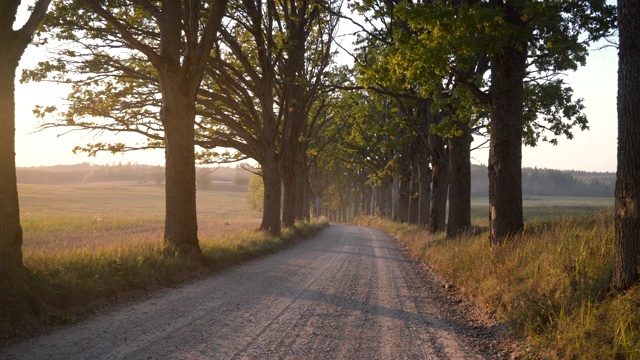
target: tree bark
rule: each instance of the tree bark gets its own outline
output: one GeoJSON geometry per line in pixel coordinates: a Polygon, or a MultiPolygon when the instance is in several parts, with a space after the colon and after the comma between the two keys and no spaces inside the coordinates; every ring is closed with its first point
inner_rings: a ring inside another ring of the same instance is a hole
{"type": "Polygon", "coordinates": [[[273,235],[280,235],[281,231],[281,209],[282,183],[277,163],[275,159],[267,163],[261,163],[264,188],[264,201],[262,222],[260,228],[261,229],[273,235]]]}
{"type": "Polygon", "coordinates": [[[356,188],[355,190],[354,188],[354,194],[352,198],[353,216],[355,218],[357,218],[360,214],[362,204],[361,203],[363,197],[361,193],[357,192],[356,188]]]}
{"type": "Polygon", "coordinates": [[[361,194],[362,198],[361,203],[362,209],[362,213],[366,215],[372,215],[371,210],[372,186],[363,183],[361,186],[361,194]]]}
{"type": "Polygon", "coordinates": [[[0,44],[0,264],[13,265],[17,267],[22,267],[22,252],[23,234],[20,222],[19,204],[15,164],[15,75],[19,58],[10,53],[5,44],[0,44]]]}
{"type": "Polygon", "coordinates": [[[445,230],[446,224],[446,209],[449,177],[448,164],[448,158],[442,137],[431,134],[430,139],[431,147],[434,154],[431,159],[432,169],[432,187],[430,217],[430,232],[434,233],[445,230]]]}
{"type": "Polygon", "coordinates": [[[281,165],[282,180],[284,189],[282,219],[282,225],[289,227],[295,226],[295,221],[309,219],[309,205],[304,203],[309,201],[308,194],[306,189],[308,182],[308,174],[306,161],[300,153],[302,147],[299,142],[287,141],[286,143],[288,147],[283,150],[283,162],[281,165]]]}
{"type": "Polygon", "coordinates": [[[184,99],[171,99],[172,95],[180,98],[175,94],[163,94],[163,110],[161,116],[165,129],[165,186],[166,208],[164,242],[166,247],[185,255],[201,255],[197,233],[196,190],[196,181],[194,135],[195,109],[184,99]],[[191,107],[191,111],[187,110],[191,107]]]}
{"type": "Polygon", "coordinates": [[[422,99],[418,104],[417,114],[418,116],[418,127],[419,133],[416,139],[415,152],[419,174],[419,194],[418,225],[423,226],[429,225],[430,220],[430,206],[431,196],[432,174],[429,151],[429,128],[432,122],[433,116],[431,109],[432,99],[422,99]]]}
{"type": "Polygon", "coordinates": [[[491,93],[492,97],[490,126],[491,130],[488,172],[489,177],[490,237],[492,243],[502,242],[506,237],[516,234],[524,228],[522,202],[522,172],[521,168],[522,144],[523,83],[525,74],[527,57],[526,46],[522,49],[508,48],[503,53],[492,56],[491,79],[491,93]]]}
{"type": "Polygon", "coordinates": [[[412,156],[413,160],[411,164],[411,182],[409,198],[409,213],[408,220],[409,224],[419,224],[420,190],[420,171],[418,166],[418,162],[415,160],[416,156],[412,156]]]}
{"type": "Polygon", "coordinates": [[[157,14],[150,14],[156,19],[159,32],[159,48],[155,49],[137,37],[139,34],[132,30],[127,21],[121,19],[102,3],[96,0],[85,0],[86,4],[118,32],[122,38],[131,48],[141,52],[157,71],[162,99],[160,119],[164,129],[165,151],[166,207],[164,243],[167,249],[185,255],[201,255],[197,234],[195,155],[195,103],[210,56],[227,7],[227,0],[217,0],[211,3],[202,30],[197,24],[203,20],[200,10],[204,8],[200,1],[185,2],[178,0],[166,0],[161,2],[161,11],[157,14]]]}
{"type": "Polygon", "coordinates": [[[391,192],[391,217],[393,221],[400,221],[399,211],[400,207],[400,181],[399,176],[396,172],[393,177],[393,182],[391,192]]]}
{"type": "Polygon", "coordinates": [[[410,199],[411,185],[409,178],[405,178],[403,173],[401,177],[399,190],[398,205],[398,217],[397,221],[405,223],[408,222],[409,210],[410,199]]]}
{"type": "Polygon", "coordinates": [[[638,145],[640,141],[640,3],[629,0],[619,0],[618,6],[619,44],[618,97],[617,109],[618,113],[618,129],[617,176],[615,192],[615,257],[614,270],[612,278],[612,287],[617,290],[626,290],[640,278],[640,149],[638,145]]]}
{"type": "Polygon", "coordinates": [[[460,235],[467,231],[471,225],[471,206],[470,202],[471,186],[471,173],[470,150],[472,139],[471,130],[466,123],[459,122],[457,125],[461,128],[462,132],[460,136],[449,139],[450,182],[449,187],[449,205],[447,231],[447,237],[455,237],[460,235]]]}
{"type": "Polygon", "coordinates": [[[311,203],[309,185],[309,173],[305,165],[305,171],[304,175],[299,178],[299,183],[301,199],[296,206],[296,219],[304,221],[310,221],[310,205],[311,203]],[[300,207],[300,213],[298,213],[298,207],[300,207]]]}
{"type": "Polygon", "coordinates": [[[298,153],[298,167],[300,172],[296,178],[296,191],[295,214],[295,219],[301,221],[309,221],[309,193],[308,189],[309,179],[308,164],[307,157],[302,153],[298,153]]]}
{"type": "Polygon", "coordinates": [[[296,175],[289,171],[282,171],[282,180],[284,193],[283,198],[282,209],[282,225],[286,227],[293,227],[295,224],[295,214],[297,196],[296,185],[297,182],[296,175]]]}
{"type": "Polygon", "coordinates": [[[431,167],[428,158],[426,154],[422,154],[418,165],[420,174],[419,175],[419,217],[418,224],[421,226],[425,226],[429,224],[430,218],[431,183],[432,179],[431,167]]]}
{"type": "Polygon", "coordinates": [[[381,188],[380,199],[380,213],[388,219],[392,219],[391,216],[392,194],[393,178],[389,176],[386,177],[387,181],[383,183],[381,188]]]}
{"type": "Polygon", "coordinates": [[[22,246],[23,240],[23,234],[20,222],[20,216],[15,161],[15,76],[19,62],[35,31],[45,15],[51,0],[38,0],[25,24],[18,30],[13,29],[20,1],[16,0],[3,0],[0,4],[0,264],[3,270],[9,271],[23,268],[22,246]]]}
{"type": "Polygon", "coordinates": [[[409,145],[405,143],[398,151],[396,160],[398,164],[398,173],[396,176],[399,181],[398,198],[398,218],[393,220],[405,223],[408,222],[410,210],[411,180],[412,175],[410,165],[410,153],[411,149],[409,145]]]}

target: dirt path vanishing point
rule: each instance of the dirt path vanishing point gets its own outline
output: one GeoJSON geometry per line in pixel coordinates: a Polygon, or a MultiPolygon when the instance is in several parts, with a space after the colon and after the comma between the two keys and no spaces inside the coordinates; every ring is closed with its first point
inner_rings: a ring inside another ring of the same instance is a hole
{"type": "Polygon", "coordinates": [[[161,291],[136,304],[123,306],[88,320],[0,350],[0,359],[312,359],[452,359],[497,358],[497,354],[491,351],[479,352],[484,348],[482,330],[453,320],[451,304],[442,304],[441,286],[428,276],[415,260],[408,259],[397,242],[382,232],[368,228],[352,226],[330,226],[314,238],[277,253],[181,287],[161,291]]]}

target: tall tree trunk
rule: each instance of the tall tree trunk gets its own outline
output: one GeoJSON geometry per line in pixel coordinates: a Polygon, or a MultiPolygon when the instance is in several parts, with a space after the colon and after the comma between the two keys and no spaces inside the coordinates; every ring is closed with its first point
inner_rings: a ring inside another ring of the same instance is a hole
{"type": "Polygon", "coordinates": [[[361,186],[361,194],[362,198],[361,203],[362,208],[361,209],[362,213],[366,215],[371,215],[371,186],[364,184],[362,185],[361,186]]]}
{"type": "Polygon", "coordinates": [[[380,216],[384,217],[385,215],[384,210],[383,212],[384,207],[384,203],[383,205],[384,199],[383,194],[386,188],[386,186],[383,181],[383,184],[379,187],[374,188],[374,195],[373,199],[374,215],[376,216],[380,216]]]}
{"type": "Polygon", "coordinates": [[[159,45],[156,52],[136,37],[140,34],[131,31],[127,24],[100,1],[94,0],[84,0],[86,4],[118,33],[124,42],[128,43],[130,49],[139,50],[157,71],[162,97],[162,107],[159,118],[164,128],[165,152],[166,206],[164,243],[167,248],[181,254],[201,256],[201,251],[197,239],[196,181],[194,146],[195,107],[196,97],[215,42],[226,10],[227,0],[220,0],[210,3],[206,12],[202,12],[201,2],[191,2],[189,6],[178,0],[160,2],[160,11],[153,14],[159,34],[159,45]],[[198,31],[199,27],[190,25],[200,23],[202,27],[202,37],[198,31]]]}
{"type": "Polygon", "coordinates": [[[175,89],[163,92],[163,109],[161,113],[161,118],[165,131],[165,189],[166,207],[164,241],[166,247],[181,254],[190,255],[201,255],[197,233],[196,190],[196,176],[194,148],[194,134],[195,108],[188,100],[175,93],[175,89]]]}
{"type": "Polygon", "coordinates": [[[426,154],[421,154],[420,161],[418,165],[419,171],[419,217],[418,224],[421,226],[425,226],[429,224],[430,218],[431,185],[432,179],[431,167],[428,158],[426,154]]]}
{"type": "Polygon", "coordinates": [[[354,195],[352,200],[353,214],[354,218],[357,218],[360,214],[361,208],[362,194],[358,193],[356,189],[354,189],[355,194],[354,195]]]}
{"type": "Polygon", "coordinates": [[[23,234],[20,222],[19,204],[15,164],[15,75],[19,58],[10,52],[7,44],[3,43],[8,39],[1,39],[5,41],[0,44],[0,264],[13,265],[12,267],[22,267],[22,252],[23,234]]]}
{"type": "Polygon", "coordinates": [[[382,207],[381,210],[388,212],[387,218],[390,218],[391,213],[390,208],[391,208],[392,194],[391,192],[392,182],[391,178],[389,176],[388,180],[384,186],[383,184],[383,190],[381,194],[381,203],[382,207]]]}
{"type": "Polygon", "coordinates": [[[38,0],[35,4],[29,18],[20,29],[14,31],[14,25],[20,4],[20,0],[3,0],[0,6],[0,264],[4,270],[12,272],[17,269],[23,269],[22,249],[23,235],[20,220],[19,203],[15,164],[15,76],[20,59],[31,40],[36,29],[45,15],[51,0],[38,0]]]}
{"type": "Polygon", "coordinates": [[[640,276],[640,149],[638,145],[640,141],[640,3],[632,0],[618,0],[619,47],[618,94],[617,108],[618,112],[618,129],[617,176],[615,192],[615,257],[614,272],[612,278],[612,288],[619,290],[627,290],[640,276]]]}
{"type": "Polygon", "coordinates": [[[408,222],[411,187],[410,176],[406,178],[405,177],[404,173],[401,177],[400,184],[398,204],[398,217],[397,221],[402,222],[408,222]]]}
{"type": "Polygon", "coordinates": [[[297,168],[300,170],[296,177],[296,191],[295,214],[295,219],[302,221],[309,220],[309,193],[308,189],[309,185],[309,177],[308,162],[306,156],[303,154],[298,154],[297,161],[298,161],[297,168]]]}
{"type": "Polygon", "coordinates": [[[492,57],[491,78],[491,128],[488,172],[489,176],[490,238],[492,243],[501,242],[504,238],[519,232],[524,228],[522,202],[522,172],[521,168],[522,146],[523,83],[525,74],[527,54],[525,45],[523,49],[510,48],[501,53],[492,57]]]}
{"type": "MultiPolygon", "coordinates": [[[[295,225],[297,194],[296,186],[299,169],[297,165],[297,154],[299,143],[290,137],[297,137],[290,133],[291,129],[287,129],[285,135],[282,146],[280,170],[284,193],[282,204],[282,226],[291,227],[295,225]]],[[[291,118],[287,120],[293,121],[291,118]]]]}
{"type": "Polygon", "coordinates": [[[430,232],[433,233],[444,231],[446,226],[446,212],[448,183],[448,171],[446,166],[435,165],[433,170],[432,177],[432,189],[430,215],[430,232]]]}
{"type": "Polygon", "coordinates": [[[308,183],[308,176],[306,160],[301,153],[303,147],[297,139],[300,134],[287,132],[283,146],[282,157],[281,172],[284,189],[284,194],[282,218],[282,225],[292,228],[295,224],[295,220],[303,220],[310,215],[304,214],[305,204],[304,206],[305,198],[305,183],[308,183]],[[294,139],[288,138],[293,137],[294,139]]]}
{"type": "Polygon", "coordinates": [[[461,128],[462,132],[461,136],[449,138],[449,155],[450,167],[449,204],[447,232],[447,237],[455,237],[467,231],[471,225],[471,206],[470,202],[471,184],[471,173],[470,150],[472,139],[471,130],[468,124],[460,122],[456,125],[461,128]]]}
{"type": "Polygon", "coordinates": [[[417,161],[412,161],[411,166],[411,182],[409,200],[409,213],[408,222],[411,224],[419,224],[419,209],[420,203],[419,199],[420,189],[420,173],[417,161]]]}
{"type": "Polygon", "coordinates": [[[261,164],[264,188],[264,201],[262,222],[260,229],[268,232],[273,235],[280,235],[281,231],[281,209],[282,183],[278,166],[276,161],[274,160],[261,164]]]}
{"type": "Polygon", "coordinates": [[[295,224],[295,219],[296,197],[297,196],[296,189],[296,181],[297,183],[296,175],[288,171],[282,171],[282,180],[284,191],[283,201],[282,206],[282,225],[288,227],[293,227],[295,224]]]}
{"type": "Polygon", "coordinates": [[[430,142],[433,153],[431,161],[432,167],[432,187],[430,217],[430,232],[434,233],[445,230],[446,224],[446,209],[448,189],[448,179],[449,175],[448,166],[448,159],[445,148],[443,138],[432,134],[430,137],[430,142]]]}
{"type": "Polygon", "coordinates": [[[430,145],[429,144],[429,129],[433,119],[433,115],[431,109],[432,99],[421,99],[418,103],[417,116],[418,114],[418,125],[419,133],[417,138],[415,154],[417,159],[419,174],[419,214],[418,225],[423,226],[429,225],[430,220],[430,206],[431,196],[432,174],[429,152],[430,145]]]}
{"type": "Polygon", "coordinates": [[[304,221],[309,221],[310,219],[311,208],[310,187],[309,182],[308,169],[305,176],[300,179],[302,187],[302,199],[301,203],[302,207],[302,216],[300,219],[304,221]]]}
{"type": "Polygon", "coordinates": [[[300,167],[300,172],[296,178],[295,191],[296,194],[294,208],[295,220],[299,220],[301,221],[305,219],[304,210],[305,195],[304,192],[304,184],[306,176],[306,173],[302,167],[300,167]]]}
{"type": "Polygon", "coordinates": [[[401,192],[400,187],[400,180],[398,174],[394,174],[391,192],[391,219],[394,221],[400,221],[400,192],[401,192]]]}

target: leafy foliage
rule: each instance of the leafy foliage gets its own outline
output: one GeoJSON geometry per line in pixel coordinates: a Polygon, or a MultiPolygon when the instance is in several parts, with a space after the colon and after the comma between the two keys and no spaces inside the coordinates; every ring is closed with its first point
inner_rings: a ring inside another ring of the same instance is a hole
{"type": "Polygon", "coordinates": [[[264,198],[264,187],[262,178],[259,174],[254,174],[251,178],[249,182],[249,187],[247,196],[247,200],[249,203],[251,209],[255,211],[262,211],[264,206],[263,202],[264,198]]]}
{"type": "MultiPolygon", "coordinates": [[[[451,106],[455,111],[448,114],[468,122],[472,128],[482,124],[481,120],[486,117],[487,109],[478,103],[488,103],[490,96],[488,89],[490,79],[484,76],[482,56],[503,52],[504,48],[515,43],[526,44],[528,52],[524,139],[526,145],[534,146],[540,141],[548,141],[556,145],[558,135],[572,139],[574,129],[584,130],[588,128],[582,99],[572,99],[572,90],[558,76],[585,64],[589,44],[611,34],[615,27],[615,6],[607,5],[604,0],[558,1],[516,1],[521,20],[525,27],[521,29],[504,20],[502,6],[479,1],[381,2],[370,0],[355,3],[354,8],[364,14],[371,24],[382,24],[360,39],[359,80],[370,86],[379,85],[393,92],[413,91],[417,95],[435,98],[437,109],[444,110],[451,106]]],[[[434,132],[446,135],[456,135],[454,122],[446,121],[431,128],[434,132]]]]}

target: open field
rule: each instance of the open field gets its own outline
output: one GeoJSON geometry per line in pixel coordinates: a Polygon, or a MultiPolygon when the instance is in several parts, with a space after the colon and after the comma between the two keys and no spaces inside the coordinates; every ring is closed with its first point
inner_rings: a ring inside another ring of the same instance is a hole
{"type": "MultiPolygon", "coordinates": [[[[614,202],[614,198],[597,197],[541,196],[524,196],[523,201],[524,221],[553,219],[559,217],[575,217],[589,215],[601,210],[612,209],[614,202]]],[[[471,202],[472,214],[471,212],[472,220],[476,225],[487,225],[488,215],[488,197],[472,197],[471,202]]]]}
{"type": "MultiPolygon", "coordinates": [[[[66,250],[95,250],[110,246],[118,246],[135,243],[157,243],[162,239],[164,220],[164,186],[141,184],[133,182],[109,182],[51,185],[19,184],[21,216],[24,233],[24,250],[26,257],[30,254],[51,254],[66,250]]],[[[197,191],[198,206],[199,238],[205,240],[221,236],[227,233],[258,228],[260,221],[260,213],[251,210],[246,200],[247,186],[238,186],[228,182],[213,182],[211,189],[197,191]]],[[[557,197],[524,197],[524,207],[525,221],[547,219],[557,217],[571,217],[587,215],[613,206],[613,198],[557,197]]],[[[486,226],[488,210],[488,197],[473,197],[472,202],[472,218],[475,225],[486,226]]]]}
{"type": "MultiPolygon", "coordinates": [[[[19,185],[21,216],[24,233],[24,250],[26,258],[32,253],[46,253],[50,254],[66,250],[94,250],[108,246],[116,246],[137,243],[160,242],[163,234],[165,203],[163,186],[140,184],[133,182],[107,182],[86,184],[82,183],[56,185],[43,185],[23,184],[19,185]]],[[[246,187],[221,182],[212,184],[211,189],[198,191],[197,198],[199,229],[199,238],[204,239],[219,237],[229,232],[258,228],[260,221],[260,214],[251,210],[246,200],[246,187]]]]}

